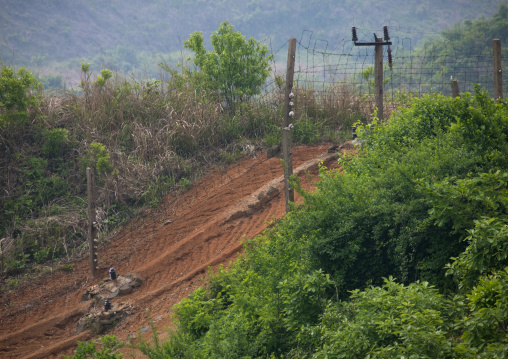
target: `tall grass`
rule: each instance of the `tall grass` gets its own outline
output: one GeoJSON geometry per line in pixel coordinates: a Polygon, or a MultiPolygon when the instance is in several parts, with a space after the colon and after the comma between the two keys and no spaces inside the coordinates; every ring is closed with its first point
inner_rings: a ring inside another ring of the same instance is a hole
{"type": "MultiPolygon", "coordinates": [[[[187,82],[172,78],[164,82],[156,81],[140,82],[115,75],[103,82],[93,81],[90,73],[84,72],[79,92],[68,91],[54,92],[44,97],[39,107],[31,109],[29,125],[19,129],[12,128],[1,135],[4,140],[0,144],[2,172],[1,177],[2,204],[5,212],[1,219],[0,237],[7,237],[15,244],[2,254],[2,271],[12,274],[25,270],[32,263],[61,258],[71,259],[84,253],[86,193],[86,169],[89,165],[95,170],[97,177],[99,210],[104,213],[101,237],[106,238],[108,233],[149,206],[157,206],[165,195],[180,188],[179,184],[195,180],[211,167],[224,165],[246,153],[248,148],[262,148],[281,142],[281,132],[283,104],[280,91],[272,91],[257,99],[239,104],[233,110],[225,108],[214,93],[207,93],[187,82]]],[[[294,89],[297,93],[294,144],[324,141],[339,142],[348,139],[350,125],[358,120],[366,121],[370,114],[369,106],[352,90],[344,86],[332,86],[317,95],[305,89],[294,89]]]]}

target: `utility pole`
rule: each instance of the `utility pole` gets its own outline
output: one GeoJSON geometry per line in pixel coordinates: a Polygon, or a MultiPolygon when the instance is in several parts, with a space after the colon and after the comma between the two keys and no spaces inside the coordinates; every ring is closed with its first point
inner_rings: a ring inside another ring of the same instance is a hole
{"type": "MultiPolygon", "coordinates": [[[[374,42],[366,42],[360,43],[357,36],[356,27],[352,27],[352,40],[356,46],[375,46],[375,62],[374,66],[375,88],[375,99],[377,110],[378,119],[383,120],[384,116],[384,112],[383,97],[384,93],[383,86],[383,51],[382,46],[391,45],[390,38],[388,32],[388,27],[384,25],[383,29],[384,35],[384,43],[383,39],[374,34],[374,42]]],[[[388,54],[389,58],[389,64],[391,69],[392,63],[391,52],[389,48],[388,54]]]]}
{"type": "Polygon", "coordinates": [[[291,128],[294,128],[292,123],[295,118],[295,113],[293,109],[294,105],[294,99],[293,84],[295,64],[296,42],[296,38],[290,38],[289,41],[287,63],[284,110],[284,122],[283,127],[282,140],[284,167],[284,186],[286,206],[286,213],[290,213],[290,203],[294,201],[294,189],[290,187],[289,178],[293,174],[292,161],[292,143],[291,128]]]}

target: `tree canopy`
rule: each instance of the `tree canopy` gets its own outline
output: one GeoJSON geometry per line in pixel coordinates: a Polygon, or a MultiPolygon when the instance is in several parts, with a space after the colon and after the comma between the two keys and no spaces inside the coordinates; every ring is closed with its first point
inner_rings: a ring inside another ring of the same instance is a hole
{"type": "Polygon", "coordinates": [[[238,31],[234,30],[234,26],[225,21],[220,25],[218,30],[211,37],[213,51],[207,51],[205,47],[202,32],[194,32],[188,40],[184,42],[184,47],[193,51],[195,55],[193,62],[204,74],[206,78],[204,86],[212,90],[217,90],[221,99],[226,101],[229,106],[237,101],[241,101],[259,93],[261,88],[270,73],[270,61],[272,57],[267,46],[252,38],[247,39],[238,31]]]}

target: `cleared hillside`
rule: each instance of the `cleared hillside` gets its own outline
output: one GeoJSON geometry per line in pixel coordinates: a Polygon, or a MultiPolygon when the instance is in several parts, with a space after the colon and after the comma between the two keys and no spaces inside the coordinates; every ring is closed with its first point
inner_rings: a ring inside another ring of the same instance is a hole
{"type": "MultiPolygon", "coordinates": [[[[132,315],[110,332],[125,340],[129,334],[136,335],[141,328],[148,325],[147,310],[152,318],[158,318],[156,325],[161,329],[171,323],[171,307],[199,286],[209,267],[216,267],[221,264],[227,265],[242,249],[244,241],[261,233],[272,220],[279,218],[286,212],[281,177],[283,172],[280,158],[266,159],[266,153],[259,153],[221,171],[212,172],[179,198],[168,197],[161,206],[149,212],[142,218],[135,220],[111,239],[110,243],[100,249],[100,270],[104,275],[95,279],[90,277],[87,259],[76,263],[72,272],[66,273],[61,271],[49,272],[0,297],[1,312],[0,345],[0,357],[5,358],[60,358],[62,354],[71,354],[78,341],[89,340],[95,336],[88,330],[76,336],[77,321],[89,310],[89,303],[80,299],[88,287],[98,283],[107,273],[109,265],[114,265],[119,274],[134,273],[142,277],[143,285],[135,293],[113,300],[113,311],[119,303],[127,303],[135,308],[132,315]],[[266,195],[270,188],[274,188],[270,195],[266,195]]],[[[294,149],[294,163],[295,173],[300,173],[304,187],[310,190],[314,186],[307,173],[316,181],[318,172],[318,163],[322,162],[332,169],[337,165],[334,154],[327,154],[327,144],[309,147],[298,147],[294,149]]],[[[297,195],[297,202],[302,200],[297,195]]]]}

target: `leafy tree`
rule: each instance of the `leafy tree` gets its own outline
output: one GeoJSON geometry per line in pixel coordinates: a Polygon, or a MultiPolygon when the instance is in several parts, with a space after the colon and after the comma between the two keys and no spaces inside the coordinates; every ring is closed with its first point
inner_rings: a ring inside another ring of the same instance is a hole
{"type": "Polygon", "coordinates": [[[43,87],[34,76],[26,69],[22,67],[16,72],[12,67],[4,66],[0,63],[0,128],[15,123],[19,125],[27,121],[28,117],[28,111],[30,107],[38,105],[40,98],[40,91],[43,87]]]}
{"type": "Polygon", "coordinates": [[[211,35],[212,51],[207,51],[205,47],[202,32],[194,32],[188,40],[184,42],[184,47],[194,52],[195,56],[192,62],[205,74],[206,80],[203,86],[209,89],[218,91],[220,98],[226,101],[230,107],[234,102],[244,100],[260,92],[261,87],[269,75],[270,67],[269,61],[273,59],[273,55],[268,55],[269,51],[268,47],[252,38],[246,39],[239,31],[235,31],[233,26],[226,21],[220,25],[218,31],[211,35]]]}

